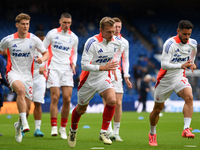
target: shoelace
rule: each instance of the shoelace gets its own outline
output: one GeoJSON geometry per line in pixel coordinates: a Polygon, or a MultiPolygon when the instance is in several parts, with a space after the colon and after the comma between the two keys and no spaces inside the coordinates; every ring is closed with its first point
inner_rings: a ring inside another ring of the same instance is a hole
{"type": "Polygon", "coordinates": [[[151,142],[156,142],[156,138],[153,136],[151,136],[150,141],[151,142]]]}
{"type": "Polygon", "coordinates": [[[101,134],[105,134],[104,135],[108,140],[109,138],[106,132],[101,134]]]}
{"type": "Polygon", "coordinates": [[[77,132],[71,132],[71,136],[70,137],[71,141],[74,141],[76,133],[77,132]]]}

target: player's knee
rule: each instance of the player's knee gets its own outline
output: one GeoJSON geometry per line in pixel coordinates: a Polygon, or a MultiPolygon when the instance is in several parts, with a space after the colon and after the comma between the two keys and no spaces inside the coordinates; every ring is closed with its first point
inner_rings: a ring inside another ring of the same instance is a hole
{"type": "Polygon", "coordinates": [[[25,89],[23,88],[19,88],[16,92],[18,96],[23,95],[21,96],[25,95],[25,89]]]}
{"type": "Polygon", "coordinates": [[[188,103],[192,103],[193,101],[193,95],[191,94],[187,96],[186,95],[185,102],[188,103]]]}
{"type": "Polygon", "coordinates": [[[106,102],[107,105],[111,105],[112,106],[116,104],[116,99],[108,99],[106,102]]]}
{"type": "Polygon", "coordinates": [[[76,109],[79,115],[81,115],[85,113],[87,109],[87,106],[80,106],[82,107],[77,107],[76,109]]]}
{"type": "Polygon", "coordinates": [[[116,101],[116,106],[121,106],[122,105],[122,101],[116,101]]]}
{"type": "Polygon", "coordinates": [[[66,104],[70,104],[71,100],[71,97],[66,97],[68,98],[63,98],[63,103],[66,104]]]}

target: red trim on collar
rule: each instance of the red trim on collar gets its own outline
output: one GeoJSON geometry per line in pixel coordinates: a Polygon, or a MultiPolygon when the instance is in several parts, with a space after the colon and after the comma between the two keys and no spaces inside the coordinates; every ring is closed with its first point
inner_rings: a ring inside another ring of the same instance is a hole
{"type": "MultiPolygon", "coordinates": [[[[102,33],[97,34],[99,35],[95,35],[95,36],[99,42],[102,42],[103,40],[102,33]]],[[[112,38],[112,41],[114,41],[114,38],[112,38]]]]}
{"type": "MultiPolygon", "coordinates": [[[[60,26],[58,29],[57,27],[57,31],[59,34],[62,30],[60,26]]],[[[71,34],[72,32],[69,28],[68,30],[68,34],[72,35],[71,34]]]]}
{"type": "MultiPolygon", "coordinates": [[[[18,33],[17,31],[15,34],[14,32],[14,39],[19,38],[18,33]]],[[[28,31],[26,38],[30,38],[30,33],[28,31]]]]}
{"type": "MultiPolygon", "coordinates": [[[[181,43],[181,41],[178,35],[178,34],[173,38],[176,42],[177,43],[181,43]]],[[[186,42],[189,43],[189,40],[186,42]]]]}

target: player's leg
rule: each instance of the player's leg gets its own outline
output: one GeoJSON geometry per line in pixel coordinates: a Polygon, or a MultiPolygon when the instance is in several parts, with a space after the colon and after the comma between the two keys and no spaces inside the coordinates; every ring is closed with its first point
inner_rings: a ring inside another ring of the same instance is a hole
{"type": "MultiPolygon", "coordinates": [[[[108,127],[107,131],[108,135],[111,139],[111,140],[115,140],[115,136],[113,132],[112,125],[112,121],[111,121],[108,127]]],[[[105,98],[102,98],[104,106],[105,108],[106,103],[104,99],[105,98]]]]}
{"type": "Polygon", "coordinates": [[[41,122],[42,110],[41,103],[37,102],[34,102],[34,106],[35,106],[33,114],[34,115],[35,125],[35,129],[34,136],[37,137],[43,137],[44,135],[44,133],[42,133],[40,127],[41,129],[41,122]]]}
{"type": "Polygon", "coordinates": [[[159,115],[162,110],[164,107],[164,102],[160,103],[155,102],[154,107],[151,113],[150,114],[149,118],[150,120],[150,126],[149,141],[149,145],[152,146],[157,146],[156,135],[156,126],[158,122],[159,118],[159,115]]]}
{"type": "Polygon", "coordinates": [[[50,88],[51,98],[50,110],[51,120],[51,127],[52,125],[51,134],[52,136],[56,136],[58,135],[57,128],[57,124],[58,108],[58,103],[60,95],[60,91],[59,87],[52,87],[50,88]]]}
{"type": "Polygon", "coordinates": [[[183,130],[184,130],[182,133],[182,137],[190,138],[194,138],[195,136],[196,135],[192,134],[190,130],[191,130],[190,126],[193,112],[193,98],[192,89],[188,87],[183,89],[177,93],[180,97],[184,99],[185,103],[183,107],[184,122],[184,126],[183,130]]]}
{"type": "Polygon", "coordinates": [[[112,141],[110,139],[107,134],[107,130],[110,123],[114,114],[115,110],[115,105],[116,101],[115,90],[113,88],[109,88],[104,91],[100,93],[100,96],[105,99],[106,104],[104,109],[103,116],[103,120],[101,129],[100,134],[100,141],[101,139],[104,143],[105,144],[112,144],[112,141]]]}
{"type": "Polygon", "coordinates": [[[116,103],[115,107],[114,120],[114,128],[115,140],[118,141],[123,141],[119,135],[120,124],[122,113],[122,100],[123,94],[121,93],[116,93],[116,103]]]}
{"type": "Polygon", "coordinates": [[[21,127],[24,126],[26,127],[26,130],[24,131],[28,131],[29,130],[27,118],[27,106],[25,98],[26,91],[25,93],[25,87],[23,83],[19,80],[15,80],[12,84],[11,87],[17,94],[17,98],[16,100],[17,106],[19,113],[19,117],[18,122],[16,122],[14,123],[15,131],[16,131],[15,138],[17,142],[21,142],[22,140],[21,127]]]}
{"type": "Polygon", "coordinates": [[[75,148],[76,142],[76,137],[78,128],[78,124],[81,117],[81,114],[82,116],[85,112],[89,103],[85,105],[76,104],[78,105],[73,109],[71,117],[71,125],[70,130],[68,136],[68,145],[73,148],[74,146],[75,148]]]}
{"type": "Polygon", "coordinates": [[[63,103],[63,104],[61,112],[61,126],[59,130],[59,132],[61,136],[62,139],[67,139],[66,130],[66,126],[68,121],[68,117],[70,109],[70,105],[72,92],[72,87],[70,86],[62,86],[61,89],[62,87],[63,103]]]}

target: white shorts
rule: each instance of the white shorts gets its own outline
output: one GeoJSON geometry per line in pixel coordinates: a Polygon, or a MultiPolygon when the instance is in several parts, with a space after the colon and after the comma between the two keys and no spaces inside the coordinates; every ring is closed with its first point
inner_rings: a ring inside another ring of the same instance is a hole
{"type": "Polygon", "coordinates": [[[158,103],[162,103],[168,99],[172,93],[173,91],[177,93],[183,89],[188,87],[191,88],[192,88],[186,77],[182,77],[182,78],[176,81],[177,82],[171,85],[165,86],[163,86],[159,84],[158,85],[155,89],[154,94],[154,101],[158,103]],[[166,90],[166,88],[169,89],[171,90],[166,90]]]}
{"type": "Polygon", "coordinates": [[[94,97],[95,93],[98,92],[98,94],[99,94],[104,91],[110,88],[114,88],[112,83],[110,79],[111,78],[107,78],[107,79],[101,82],[101,84],[99,84],[99,83],[92,86],[92,87],[86,83],[84,83],[82,87],[79,89],[77,95],[78,93],[78,104],[80,105],[84,105],[88,104],[90,100],[94,97]]]}
{"type": "Polygon", "coordinates": [[[121,77],[117,77],[118,81],[114,80],[112,82],[113,85],[115,90],[115,93],[123,93],[123,89],[122,78],[121,77]]]}
{"type": "Polygon", "coordinates": [[[7,74],[7,78],[11,88],[13,91],[12,86],[13,82],[17,80],[21,81],[23,84],[24,85],[26,94],[25,95],[28,99],[32,100],[33,94],[33,89],[32,91],[33,85],[33,81],[32,76],[30,77],[24,78],[24,75],[23,77],[20,75],[12,71],[11,71],[7,74]]]}
{"type": "Polygon", "coordinates": [[[46,87],[46,82],[45,82],[46,80],[44,76],[44,75],[39,74],[35,76],[34,75],[33,86],[33,102],[36,102],[44,104],[44,99],[46,87]]]}
{"type": "Polygon", "coordinates": [[[69,86],[74,87],[73,75],[72,70],[58,71],[60,70],[49,70],[49,73],[47,83],[47,88],[54,87],[69,86]]]}
{"type": "Polygon", "coordinates": [[[122,80],[123,82],[121,71],[120,69],[116,69],[117,81],[116,81],[114,76],[111,72],[111,80],[115,90],[115,93],[123,93],[123,87],[122,80]]]}

